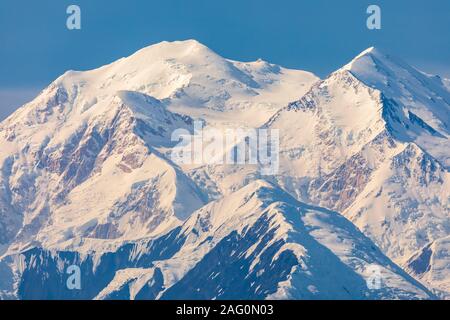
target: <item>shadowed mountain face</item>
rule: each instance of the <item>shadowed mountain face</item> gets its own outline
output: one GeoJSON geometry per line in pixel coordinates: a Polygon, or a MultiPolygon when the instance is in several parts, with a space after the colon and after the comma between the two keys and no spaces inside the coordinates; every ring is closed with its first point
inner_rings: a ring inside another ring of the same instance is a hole
{"type": "Polygon", "coordinates": [[[347,65],[322,80],[307,72],[287,69],[260,60],[246,63],[224,59],[196,41],[165,42],[142,49],[131,56],[94,70],[83,72],[69,71],[56,80],[34,100],[0,123],[0,297],[31,299],[255,299],[278,298],[301,299],[433,299],[432,289],[442,298],[448,293],[448,236],[450,232],[450,176],[449,172],[450,94],[442,79],[423,74],[400,60],[370,48],[359,55],[347,65]],[[170,139],[177,129],[194,134],[194,120],[201,120],[205,127],[222,130],[242,127],[280,130],[280,170],[272,176],[262,176],[256,165],[190,164],[173,163],[170,155],[177,142],[170,139]],[[80,291],[67,288],[67,268],[72,265],[79,266],[82,277],[80,291]],[[380,271],[383,285],[378,290],[369,289],[367,283],[374,266],[380,271]]]}
{"type": "Polygon", "coordinates": [[[277,298],[304,299],[328,299],[407,298],[422,299],[434,297],[431,293],[383,255],[380,250],[348,221],[337,213],[305,205],[297,201],[279,188],[261,180],[256,181],[223,199],[211,203],[197,211],[179,227],[160,237],[123,245],[110,252],[96,252],[81,254],[75,251],[60,251],[35,248],[24,251],[18,258],[22,267],[17,297],[24,299],[156,299],[254,299],[277,298]],[[376,291],[369,290],[365,281],[371,275],[368,267],[374,265],[382,267],[383,288],[376,291]],[[66,270],[70,265],[78,265],[81,271],[81,289],[71,291],[66,284],[68,277],[66,270]]]}

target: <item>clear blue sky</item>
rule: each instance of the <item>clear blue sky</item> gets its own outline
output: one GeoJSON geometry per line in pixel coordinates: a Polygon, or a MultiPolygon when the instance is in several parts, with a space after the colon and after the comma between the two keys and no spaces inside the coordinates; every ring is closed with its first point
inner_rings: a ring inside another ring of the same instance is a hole
{"type": "Polygon", "coordinates": [[[311,71],[322,77],[344,64],[363,49],[373,45],[400,57],[425,71],[450,77],[450,0],[388,0],[384,1],[348,0],[176,0],[70,0],[0,0],[0,119],[10,112],[68,69],[85,70],[100,66],[132,53],[145,46],[164,40],[177,40],[195,38],[226,58],[247,61],[259,58],[288,67],[311,71]],[[371,31],[366,28],[366,9],[369,4],[378,4],[382,10],[382,30],[371,31]],[[82,12],[82,30],[70,31],[66,28],[66,7],[71,4],[80,5],[82,12]]]}

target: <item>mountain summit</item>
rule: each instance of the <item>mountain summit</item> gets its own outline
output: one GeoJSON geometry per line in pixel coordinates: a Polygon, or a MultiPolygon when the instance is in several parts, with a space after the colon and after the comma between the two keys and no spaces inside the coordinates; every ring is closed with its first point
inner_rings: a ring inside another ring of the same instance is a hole
{"type": "Polygon", "coordinates": [[[440,78],[427,75],[410,66],[401,60],[385,54],[374,48],[370,48],[362,53],[344,68],[348,70],[356,77],[367,85],[378,90],[383,93],[384,104],[386,109],[385,114],[388,124],[399,139],[412,140],[439,159],[446,166],[450,166],[450,159],[441,153],[440,149],[450,147],[449,141],[450,131],[450,112],[448,106],[450,102],[450,95],[443,82],[440,78]]]}

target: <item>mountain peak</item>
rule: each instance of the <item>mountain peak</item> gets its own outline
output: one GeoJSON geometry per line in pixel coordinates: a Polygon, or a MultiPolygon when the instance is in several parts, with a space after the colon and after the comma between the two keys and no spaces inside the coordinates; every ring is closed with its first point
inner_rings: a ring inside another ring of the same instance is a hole
{"type": "Polygon", "coordinates": [[[378,49],[372,46],[364,50],[360,53],[347,64],[343,68],[344,70],[353,71],[357,71],[363,68],[367,69],[371,67],[376,66],[377,62],[375,61],[380,61],[388,57],[378,49]]]}
{"type": "Polygon", "coordinates": [[[155,44],[149,47],[162,47],[175,49],[206,50],[211,50],[205,45],[198,41],[194,39],[189,39],[185,40],[165,41],[163,41],[155,44]]]}
{"type": "Polygon", "coordinates": [[[372,46],[364,50],[353,59],[355,60],[363,56],[371,54],[375,54],[380,52],[376,47],[372,46]]]}
{"type": "Polygon", "coordinates": [[[187,40],[171,41],[164,41],[150,45],[140,50],[128,57],[129,58],[142,55],[161,58],[167,58],[167,59],[180,57],[191,56],[191,55],[196,56],[211,55],[209,54],[218,55],[209,48],[203,44],[196,40],[192,39],[187,40]]]}

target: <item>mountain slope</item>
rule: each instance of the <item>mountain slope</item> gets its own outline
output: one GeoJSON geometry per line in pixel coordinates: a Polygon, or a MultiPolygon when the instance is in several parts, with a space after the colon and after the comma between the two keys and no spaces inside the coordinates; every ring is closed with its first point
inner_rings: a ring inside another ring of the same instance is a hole
{"type": "Polygon", "coordinates": [[[171,145],[170,136],[172,131],[181,127],[190,128],[193,119],[168,112],[158,100],[139,93],[120,91],[105,104],[103,109],[94,111],[99,113],[82,119],[68,111],[72,105],[70,101],[63,100],[54,105],[49,102],[43,114],[38,108],[39,100],[19,111],[2,126],[3,145],[12,150],[4,165],[3,182],[5,186],[4,193],[9,205],[16,209],[11,211],[17,223],[8,225],[15,230],[15,235],[5,240],[5,245],[12,239],[19,248],[31,240],[49,245],[79,237],[90,236],[96,238],[137,238],[156,232],[184,219],[193,211],[205,203],[206,198],[192,181],[154,148],[171,145]],[[6,126],[15,119],[14,126],[6,126]],[[8,133],[14,129],[14,136],[8,133]],[[40,119],[47,120],[41,123],[40,119]]]}
{"type": "Polygon", "coordinates": [[[134,299],[277,299],[281,298],[298,299],[421,299],[434,297],[427,290],[384,256],[379,249],[347,220],[335,212],[302,204],[274,185],[261,180],[257,180],[223,199],[212,202],[197,211],[182,225],[159,237],[127,244],[107,253],[91,252],[81,255],[77,252],[50,250],[35,248],[26,251],[14,259],[20,259],[18,296],[27,299],[60,297],[65,298],[134,299]],[[79,265],[82,271],[82,290],[68,290],[65,286],[65,269],[72,264],[79,265]],[[374,265],[379,266],[382,283],[379,289],[368,289],[366,281],[371,275],[370,267],[374,265]]]}
{"type": "Polygon", "coordinates": [[[450,238],[448,236],[434,241],[425,246],[410,257],[405,265],[405,269],[416,278],[436,289],[438,293],[444,298],[448,299],[449,286],[448,276],[450,265],[448,262],[450,247],[450,238]]]}
{"type": "MultiPolygon", "coordinates": [[[[415,288],[406,282],[411,280],[401,270],[386,259],[376,247],[345,219],[339,214],[299,203],[280,189],[264,181],[257,180],[232,194],[201,209],[185,223],[190,226],[188,230],[197,230],[198,234],[194,242],[186,241],[190,254],[178,254],[173,258],[193,255],[214,243],[225,246],[223,241],[232,242],[225,245],[231,249],[214,249],[208,253],[208,260],[196,264],[195,268],[187,273],[179,282],[162,296],[170,298],[175,294],[193,288],[193,294],[200,298],[212,298],[202,294],[202,290],[195,294],[195,283],[200,284],[195,276],[205,274],[204,267],[214,280],[212,288],[228,278],[226,274],[218,274],[224,269],[231,273],[238,268],[248,269],[241,281],[235,279],[227,284],[229,290],[241,283],[242,290],[250,290],[249,295],[258,298],[286,298],[290,299],[335,298],[353,299],[407,297],[415,288]],[[365,273],[369,264],[383,265],[383,276],[385,288],[376,292],[368,290],[365,280],[370,274],[365,273]],[[276,291],[267,296],[264,288],[276,274],[287,275],[286,279],[278,284],[276,291]],[[231,262],[214,256],[229,250],[231,262]],[[239,242],[245,241],[247,250],[233,246],[234,241],[239,242]],[[249,260],[246,265],[238,260],[243,256],[249,260]],[[217,268],[213,260],[226,265],[217,268]],[[234,230],[229,228],[234,225],[234,230]],[[237,229],[237,234],[232,233],[237,229]],[[265,266],[270,262],[270,267],[265,266]]],[[[217,285],[217,297],[233,298],[222,285],[217,285]]]]}

